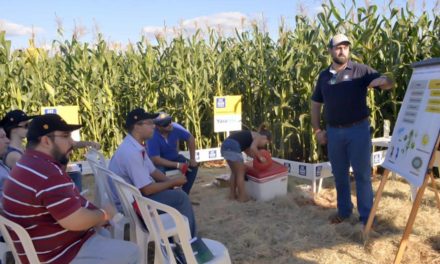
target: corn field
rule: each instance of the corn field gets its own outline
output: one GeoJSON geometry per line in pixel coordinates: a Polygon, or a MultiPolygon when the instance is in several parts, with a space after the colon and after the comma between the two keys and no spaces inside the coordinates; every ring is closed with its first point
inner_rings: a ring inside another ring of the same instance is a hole
{"type": "Polygon", "coordinates": [[[378,13],[378,6],[354,7],[341,13],[331,2],[313,19],[296,15],[294,29],[289,29],[281,22],[278,39],[272,39],[267,32],[254,25],[251,30],[236,33],[234,37],[226,37],[213,30],[207,33],[197,32],[189,37],[178,36],[170,40],[158,37],[155,45],[144,39],[128,46],[126,50],[114,50],[100,35],[94,44],[80,42],[75,35],[67,40],[59,29],[59,39],[53,42],[52,51],[36,48],[31,38],[28,49],[11,51],[11,42],[7,40],[4,32],[0,33],[0,113],[4,114],[11,109],[22,109],[30,114],[39,113],[41,106],[66,105],[79,105],[83,139],[101,142],[105,154],[111,155],[125,135],[124,119],[128,111],[139,106],[151,111],[166,111],[191,131],[195,137],[198,148],[217,147],[226,135],[213,133],[213,97],[221,95],[243,95],[243,127],[255,130],[261,122],[266,121],[270,126],[273,134],[272,155],[294,160],[315,161],[323,159],[325,155],[313,137],[310,124],[310,99],[319,72],[327,67],[331,61],[325,49],[331,35],[339,32],[346,33],[352,41],[352,60],[364,63],[395,79],[397,83],[396,88],[390,92],[371,91],[368,100],[371,110],[371,123],[376,135],[381,135],[384,118],[394,123],[411,74],[411,63],[433,57],[440,57],[440,14],[424,12],[417,17],[408,7],[399,9],[389,6],[387,12],[378,13]]]}

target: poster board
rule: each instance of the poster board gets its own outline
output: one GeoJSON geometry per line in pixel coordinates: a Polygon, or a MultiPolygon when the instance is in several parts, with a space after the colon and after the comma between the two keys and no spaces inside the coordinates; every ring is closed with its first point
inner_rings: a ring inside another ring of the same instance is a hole
{"type": "Polygon", "coordinates": [[[397,120],[384,162],[382,166],[401,175],[416,187],[420,187],[423,183],[432,154],[439,135],[440,127],[440,58],[436,58],[413,64],[413,71],[397,120]]]}
{"type": "MultiPolygon", "coordinates": [[[[79,107],[77,106],[50,106],[46,107],[42,107],[41,110],[41,114],[57,114],[61,116],[68,124],[79,124],[79,107]]],[[[76,130],[72,132],[72,136],[73,140],[78,141],[80,141],[80,130],[76,130]]]]}
{"type": "Polygon", "coordinates": [[[214,132],[225,132],[241,130],[242,128],[242,96],[238,95],[239,96],[214,96],[214,132]]]}

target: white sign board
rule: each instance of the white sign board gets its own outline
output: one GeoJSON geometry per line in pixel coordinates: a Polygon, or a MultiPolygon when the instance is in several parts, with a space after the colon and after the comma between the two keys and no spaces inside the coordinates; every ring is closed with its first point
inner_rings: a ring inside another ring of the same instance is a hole
{"type": "Polygon", "coordinates": [[[414,64],[414,70],[401,107],[393,133],[392,139],[388,147],[385,160],[382,166],[397,173],[405,178],[412,184],[418,187],[423,183],[432,154],[440,132],[440,58],[436,58],[414,64]]]}
{"type": "MultiPolygon", "coordinates": [[[[210,148],[208,149],[200,149],[196,150],[195,154],[195,158],[197,162],[202,162],[218,160],[222,160],[223,159],[222,155],[221,157],[220,148],[210,148]]],[[[179,153],[189,159],[189,152],[187,151],[180,151],[179,153]]]]}

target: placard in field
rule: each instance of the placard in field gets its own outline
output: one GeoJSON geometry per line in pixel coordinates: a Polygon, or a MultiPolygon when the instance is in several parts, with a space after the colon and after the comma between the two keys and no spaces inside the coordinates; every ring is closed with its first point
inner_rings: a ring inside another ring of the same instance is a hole
{"type": "Polygon", "coordinates": [[[396,172],[407,179],[410,183],[418,187],[422,184],[437,140],[439,136],[440,126],[440,59],[437,58],[414,64],[414,70],[406,92],[402,106],[399,113],[393,133],[392,139],[389,145],[383,166],[386,168],[396,172]]]}
{"type": "Polygon", "coordinates": [[[214,99],[214,132],[219,132],[236,131],[242,129],[242,105],[241,96],[215,96],[214,99]]]}
{"type": "MultiPolygon", "coordinates": [[[[57,114],[61,116],[68,124],[79,124],[79,107],[77,106],[51,106],[47,107],[42,107],[41,110],[41,114],[57,114]]],[[[72,132],[72,138],[76,141],[80,141],[80,135],[79,130],[77,130],[72,132]]]]}

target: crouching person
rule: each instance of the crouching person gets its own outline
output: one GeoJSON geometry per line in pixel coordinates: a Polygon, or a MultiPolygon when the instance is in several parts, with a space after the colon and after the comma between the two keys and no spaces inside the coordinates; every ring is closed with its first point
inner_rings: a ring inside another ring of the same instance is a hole
{"type": "MultiPolygon", "coordinates": [[[[59,116],[55,114],[48,114],[34,118],[30,124],[27,136],[27,148],[24,154],[11,171],[11,176],[5,183],[3,200],[4,212],[5,217],[19,224],[25,228],[31,237],[39,259],[43,263],[115,263],[139,263],[139,250],[136,245],[130,242],[107,238],[96,233],[95,228],[105,226],[114,213],[110,208],[102,209],[96,207],[80,195],[74,184],[65,171],[73,145],[71,131],[79,129],[81,125],[69,125],[59,116]]],[[[29,263],[23,253],[20,257],[23,263],[29,263]]]]}

